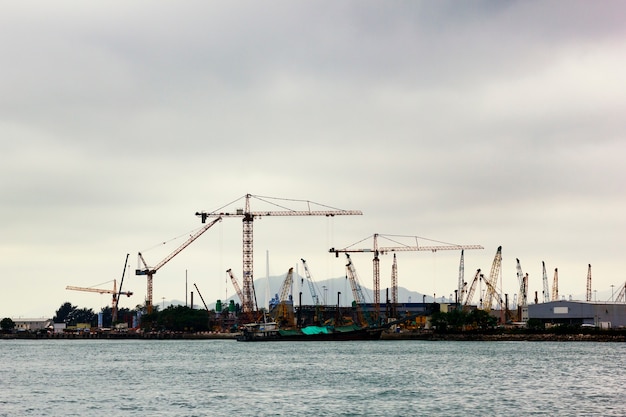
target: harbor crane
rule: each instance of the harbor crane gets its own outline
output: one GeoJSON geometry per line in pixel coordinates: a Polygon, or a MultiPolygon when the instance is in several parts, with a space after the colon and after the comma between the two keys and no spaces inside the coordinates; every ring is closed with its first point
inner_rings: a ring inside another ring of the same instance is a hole
{"type": "Polygon", "coordinates": [[[66,290],[70,290],[88,292],[93,292],[101,294],[112,294],[112,316],[117,318],[117,303],[119,295],[125,295],[129,297],[134,293],[129,291],[122,292],[117,290],[116,280],[113,280],[113,289],[106,289],[90,287],[66,286],[66,290]]]}
{"type": "Polygon", "coordinates": [[[350,210],[330,209],[330,207],[304,200],[284,199],[278,199],[247,194],[243,197],[245,201],[244,209],[238,209],[234,212],[219,212],[223,207],[214,211],[208,212],[196,212],[196,216],[201,218],[202,223],[205,223],[208,218],[219,217],[231,217],[242,218],[243,226],[243,298],[242,302],[244,311],[252,311],[256,310],[256,298],[254,294],[253,263],[253,225],[254,219],[264,217],[289,216],[321,216],[332,217],[342,215],[362,215],[362,212],[358,210],[350,210]],[[290,209],[282,210],[252,211],[250,207],[250,200],[253,198],[272,204],[278,207],[286,208],[275,203],[268,201],[268,199],[278,200],[303,202],[307,204],[309,210],[294,210],[290,209]],[[315,204],[319,206],[323,206],[326,210],[311,210],[311,204],[315,204]]]}
{"type": "MultiPolygon", "coordinates": [[[[436,252],[442,250],[485,249],[479,245],[463,245],[451,244],[431,246],[422,246],[418,244],[418,239],[431,240],[414,236],[381,235],[376,233],[373,236],[373,248],[359,249],[352,249],[353,246],[369,238],[366,238],[354,244],[342,249],[331,248],[329,252],[334,253],[338,257],[339,253],[359,253],[374,252],[373,265],[373,283],[374,305],[374,313],[376,320],[380,314],[380,278],[379,255],[391,252],[412,251],[427,251],[436,252]],[[390,239],[392,237],[402,237],[415,239],[415,245],[404,245],[394,240],[390,239]],[[397,244],[398,246],[379,247],[378,240],[379,237],[385,238],[397,244]]],[[[392,295],[395,291],[397,295],[397,281],[392,290],[392,295]]],[[[446,243],[444,242],[436,242],[439,243],[446,243]]]]}
{"type": "Polygon", "coordinates": [[[206,231],[222,219],[219,215],[216,219],[200,228],[196,233],[192,235],[181,245],[161,261],[155,267],[149,267],[141,252],[138,253],[138,257],[142,264],[144,269],[136,269],[136,275],[147,275],[147,290],[146,307],[148,314],[152,313],[153,307],[153,277],[156,272],[168,262],[202,235],[206,231]]]}

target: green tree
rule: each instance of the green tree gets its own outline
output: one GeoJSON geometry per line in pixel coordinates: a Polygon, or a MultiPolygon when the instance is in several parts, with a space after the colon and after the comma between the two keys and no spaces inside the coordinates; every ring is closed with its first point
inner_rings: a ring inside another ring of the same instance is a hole
{"type": "Polygon", "coordinates": [[[89,323],[94,327],[97,323],[97,316],[92,309],[83,308],[81,309],[75,309],[66,317],[66,323],[69,325],[74,326],[79,323],[89,323]]]}
{"type": "Polygon", "coordinates": [[[15,323],[11,318],[3,318],[0,322],[0,327],[2,331],[7,332],[11,331],[15,328],[16,324],[15,323]]]}
{"type": "Polygon", "coordinates": [[[77,307],[68,302],[65,302],[56,312],[56,313],[53,319],[54,323],[68,323],[68,317],[75,311],[77,307]]]}

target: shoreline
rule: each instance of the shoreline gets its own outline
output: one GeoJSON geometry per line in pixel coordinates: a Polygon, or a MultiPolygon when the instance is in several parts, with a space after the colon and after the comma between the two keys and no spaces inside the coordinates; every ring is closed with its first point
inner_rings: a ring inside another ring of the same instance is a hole
{"type": "MultiPolygon", "coordinates": [[[[400,333],[382,333],[380,341],[405,340],[436,341],[534,341],[539,342],[543,341],[554,342],[582,341],[601,342],[626,342],[626,335],[622,331],[617,334],[606,332],[596,334],[592,333],[563,334],[529,333],[524,334],[518,333],[445,333],[415,332],[404,332],[400,333]]],[[[117,340],[126,339],[149,340],[235,340],[239,333],[222,333],[206,332],[200,333],[166,332],[158,333],[86,333],[80,334],[70,333],[46,335],[28,334],[0,334],[0,339],[5,340],[96,340],[117,340]]]]}

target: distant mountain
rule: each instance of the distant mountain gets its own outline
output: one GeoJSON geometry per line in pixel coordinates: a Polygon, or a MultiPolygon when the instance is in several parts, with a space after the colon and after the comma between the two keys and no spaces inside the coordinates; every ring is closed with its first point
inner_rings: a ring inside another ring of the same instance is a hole
{"type": "MultiPolygon", "coordinates": [[[[340,304],[345,307],[353,302],[352,290],[348,279],[344,276],[314,282],[314,289],[321,304],[336,305],[339,291],[340,304]]],[[[273,276],[255,279],[254,285],[258,307],[267,307],[270,300],[278,294],[286,275],[273,276]]],[[[306,278],[300,275],[294,275],[291,293],[296,306],[299,302],[299,293],[302,292],[302,304],[307,305],[315,304],[306,278]]],[[[409,290],[403,287],[398,287],[398,303],[433,302],[433,297],[414,291],[409,290]]],[[[363,282],[360,283],[366,302],[373,302],[373,290],[365,286],[363,282]]],[[[185,301],[171,300],[160,305],[161,309],[170,305],[185,305],[185,301]]],[[[380,299],[383,304],[387,298],[387,288],[380,290],[380,299]]],[[[221,302],[227,305],[232,298],[237,303],[241,302],[236,294],[221,302]]],[[[194,307],[203,308],[202,302],[199,297],[194,297],[194,307]]],[[[215,302],[207,304],[209,309],[215,309],[215,302]]],[[[391,288],[389,288],[388,298],[391,299],[391,288]]],[[[437,301],[441,302],[441,298],[437,297],[437,301]]]]}

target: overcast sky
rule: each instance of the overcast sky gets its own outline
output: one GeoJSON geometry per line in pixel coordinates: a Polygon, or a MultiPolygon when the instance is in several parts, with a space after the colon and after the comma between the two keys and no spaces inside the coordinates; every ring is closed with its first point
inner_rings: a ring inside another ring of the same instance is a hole
{"type": "MultiPolygon", "coordinates": [[[[502,293],[517,293],[516,257],[530,277],[530,299],[542,291],[542,261],[546,262],[551,290],[554,267],[559,269],[559,294],[584,298],[588,264],[592,264],[593,288],[604,301],[624,285],[626,264],[626,120],[626,5],[621,1],[395,2],[348,1],[102,2],[4,2],[0,7],[0,280],[0,317],[51,317],[64,301],[98,311],[110,302],[109,296],[65,290],[66,285],[107,288],[121,278],[126,254],[131,253],[123,288],[136,293],[119,305],[132,308],[144,302],[146,279],[134,275],[138,250],[154,266],[200,226],[196,211],[242,207],[244,194],[310,201],[336,208],[362,210],[364,216],[263,218],[254,222],[255,278],[282,274],[304,257],[317,281],[345,275],[345,259],[328,254],[329,247],[345,247],[365,239],[359,247],[371,247],[373,233],[421,237],[447,243],[483,245],[485,249],[465,252],[465,279],[470,282],[477,267],[489,272],[497,247],[502,245],[502,293]]],[[[242,228],[240,219],[224,219],[161,269],[154,277],[154,301],[184,299],[186,275],[190,292],[195,282],[208,303],[235,294],[225,273],[229,267],[242,279],[242,228]]],[[[460,252],[406,252],[398,255],[399,285],[423,293],[449,296],[457,286],[460,252]]],[[[362,285],[372,288],[371,254],[352,255],[362,285]]],[[[381,259],[381,289],[390,286],[391,255],[381,259]]],[[[282,201],[283,207],[302,209],[298,201],[282,201]]],[[[262,201],[252,199],[252,210],[265,208],[262,201]]]]}

